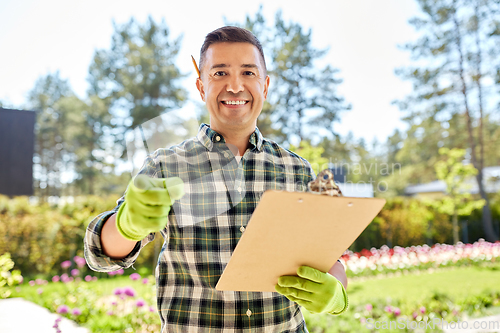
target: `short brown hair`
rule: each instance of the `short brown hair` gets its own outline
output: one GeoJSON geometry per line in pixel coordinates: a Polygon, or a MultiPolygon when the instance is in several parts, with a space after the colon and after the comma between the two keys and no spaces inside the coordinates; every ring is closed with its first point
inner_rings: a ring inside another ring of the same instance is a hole
{"type": "Polygon", "coordinates": [[[257,38],[249,31],[245,29],[233,26],[224,26],[213,31],[208,34],[207,35],[200,51],[200,56],[199,69],[201,73],[203,66],[206,52],[211,45],[216,43],[225,42],[234,42],[249,43],[255,46],[258,50],[261,56],[261,59],[264,66],[265,73],[267,76],[267,72],[263,49],[261,44],[257,38]]]}

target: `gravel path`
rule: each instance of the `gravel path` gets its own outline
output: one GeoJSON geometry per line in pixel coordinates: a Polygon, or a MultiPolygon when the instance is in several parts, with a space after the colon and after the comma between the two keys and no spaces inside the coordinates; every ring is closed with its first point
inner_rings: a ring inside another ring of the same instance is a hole
{"type": "MultiPolygon", "coordinates": [[[[55,333],[56,329],[52,327],[59,316],[38,305],[20,298],[10,298],[0,300],[0,333],[55,333]]],[[[64,333],[89,333],[88,329],[79,326],[74,322],[63,317],[59,325],[59,329],[64,333]]]]}

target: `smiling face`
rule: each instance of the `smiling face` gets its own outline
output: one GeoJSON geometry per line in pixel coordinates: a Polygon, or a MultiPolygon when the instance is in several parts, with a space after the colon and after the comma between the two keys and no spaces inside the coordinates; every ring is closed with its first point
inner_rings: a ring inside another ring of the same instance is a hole
{"type": "Polygon", "coordinates": [[[230,132],[246,135],[250,134],[255,130],[257,119],[261,111],[268,92],[269,77],[265,75],[265,69],[258,49],[250,43],[219,42],[211,45],[206,52],[200,79],[197,79],[197,85],[201,98],[205,102],[210,115],[210,127],[223,135],[230,132]]]}

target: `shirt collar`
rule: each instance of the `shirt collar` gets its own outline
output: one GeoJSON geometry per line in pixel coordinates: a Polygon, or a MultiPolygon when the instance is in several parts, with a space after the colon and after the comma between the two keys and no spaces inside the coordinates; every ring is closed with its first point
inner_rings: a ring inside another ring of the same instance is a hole
{"type": "MultiPolygon", "coordinates": [[[[213,147],[214,143],[225,142],[225,140],[223,136],[210,128],[211,127],[203,122],[200,126],[197,136],[198,141],[209,150],[211,151],[213,147]]],[[[256,127],[254,132],[250,135],[249,142],[259,151],[261,151],[264,139],[260,131],[256,127]]]]}

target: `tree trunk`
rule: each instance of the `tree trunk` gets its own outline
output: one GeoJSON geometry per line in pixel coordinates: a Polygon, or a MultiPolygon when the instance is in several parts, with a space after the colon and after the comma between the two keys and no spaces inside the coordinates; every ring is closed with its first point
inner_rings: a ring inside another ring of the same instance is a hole
{"type": "Polygon", "coordinates": [[[452,222],[453,238],[453,244],[457,244],[459,241],[459,236],[458,219],[457,212],[455,211],[452,218],[452,222]]]}
{"type": "MultiPolygon", "coordinates": [[[[483,229],[486,240],[493,242],[497,240],[497,238],[493,230],[491,215],[488,198],[484,189],[483,176],[482,161],[478,161],[476,155],[476,147],[474,138],[472,122],[470,110],[468,103],[468,91],[466,82],[464,76],[464,61],[461,38],[458,20],[457,18],[455,10],[453,13],[453,20],[455,27],[457,52],[459,53],[459,73],[461,85],[462,85],[461,92],[463,96],[465,112],[467,123],[468,138],[471,151],[471,159],[473,166],[479,171],[476,177],[478,184],[479,192],[481,196],[486,202],[485,206],[483,206],[483,214],[482,219],[483,229]]],[[[479,144],[483,145],[482,139],[479,144]]]]}

